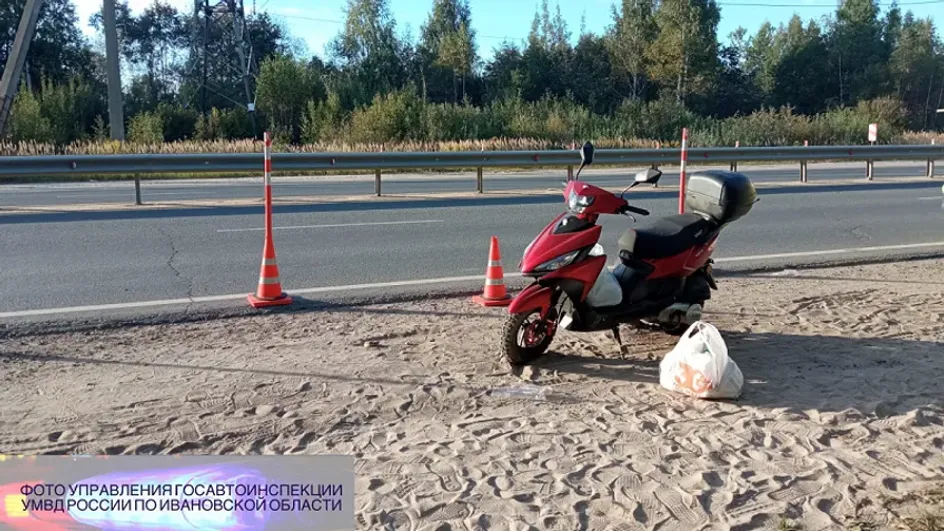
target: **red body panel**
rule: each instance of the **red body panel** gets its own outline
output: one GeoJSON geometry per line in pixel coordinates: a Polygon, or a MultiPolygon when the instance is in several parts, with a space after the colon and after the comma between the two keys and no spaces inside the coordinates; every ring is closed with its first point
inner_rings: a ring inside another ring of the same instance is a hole
{"type": "MultiPolygon", "coordinates": [[[[566,279],[579,281],[584,285],[580,301],[584,300],[595,282],[606,263],[606,256],[596,256],[547,274],[541,277],[543,280],[566,279]]],[[[536,309],[540,309],[543,317],[551,305],[551,290],[533,283],[514,298],[509,307],[509,313],[515,313],[530,312],[536,309]]]]}
{"type": "Polygon", "coordinates": [[[564,194],[565,202],[568,201],[571,191],[575,192],[580,195],[592,197],[593,201],[584,211],[582,216],[595,216],[601,214],[615,214],[619,213],[620,208],[627,204],[626,200],[619,197],[605,190],[580,181],[571,181],[565,188],[564,194]]]}
{"type": "Polygon", "coordinates": [[[510,305],[508,311],[513,314],[524,313],[530,313],[535,310],[540,310],[542,318],[546,316],[551,304],[551,289],[537,284],[531,284],[515,296],[510,305]]]}
{"type": "Polygon", "coordinates": [[[606,256],[595,256],[563,268],[543,276],[541,280],[566,279],[575,280],[583,283],[583,292],[580,300],[583,301],[586,297],[606,263],[606,256]]]}
{"type": "Polygon", "coordinates": [[[716,235],[705,245],[691,248],[675,256],[654,260],[644,260],[656,268],[648,278],[653,279],[674,276],[683,277],[687,277],[706,264],[711,257],[717,237],[716,235]]]}
{"type": "Polygon", "coordinates": [[[557,224],[566,214],[560,214],[539,234],[522,259],[521,272],[525,274],[531,273],[535,268],[544,263],[565,254],[598,243],[602,226],[595,226],[587,230],[574,233],[558,234],[553,233],[554,228],[557,224]]]}

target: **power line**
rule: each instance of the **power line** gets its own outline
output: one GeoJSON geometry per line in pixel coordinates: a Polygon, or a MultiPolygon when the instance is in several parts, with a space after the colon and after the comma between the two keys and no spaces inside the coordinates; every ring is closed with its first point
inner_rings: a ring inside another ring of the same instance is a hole
{"type": "MultiPolygon", "coordinates": [[[[722,7],[755,7],[778,8],[815,8],[819,9],[826,8],[834,9],[836,4],[793,4],[758,2],[735,2],[721,1],[715,3],[722,7]]],[[[294,14],[284,14],[274,13],[278,16],[283,16],[288,18],[305,20],[309,21],[343,25],[345,22],[341,20],[318,17],[312,17],[294,14]]],[[[904,6],[921,5],[944,4],[944,0],[916,0],[914,1],[893,3],[877,3],[877,7],[887,7],[893,5],[900,7],[904,6]]],[[[487,39],[503,41],[523,41],[528,37],[500,36],[479,34],[475,36],[482,39],[487,39]]],[[[264,8],[271,0],[266,0],[262,7],[264,8]]]]}
{"type": "MultiPolygon", "coordinates": [[[[776,8],[780,7],[797,8],[834,8],[836,4],[797,4],[758,2],[735,2],[722,1],[716,2],[718,6],[742,7],[765,7],[776,8]]],[[[335,24],[346,24],[343,20],[306,16],[294,14],[286,14],[282,15],[275,13],[277,15],[295,19],[335,24]]],[[[915,0],[915,1],[892,3],[876,3],[880,7],[885,7],[893,5],[901,6],[944,4],[944,0],[915,0]]],[[[504,40],[522,40],[527,37],[500,36],[488,35],[477,35],[477,37],[489,39],[504,40]]],[[[268,4],[270,0],[266,0],[264,7],[268,4]]]]}

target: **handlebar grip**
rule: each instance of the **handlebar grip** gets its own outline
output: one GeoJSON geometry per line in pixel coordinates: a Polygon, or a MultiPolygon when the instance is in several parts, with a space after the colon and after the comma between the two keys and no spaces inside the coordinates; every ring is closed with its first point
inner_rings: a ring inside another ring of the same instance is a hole
{"type": "Polygon", "coordinates": [[[627,205],[625,208],[630,212],[631,212],[642,215],[647,216],[651,213],[650,212],[644,209],[639,208],[627,205]]]}

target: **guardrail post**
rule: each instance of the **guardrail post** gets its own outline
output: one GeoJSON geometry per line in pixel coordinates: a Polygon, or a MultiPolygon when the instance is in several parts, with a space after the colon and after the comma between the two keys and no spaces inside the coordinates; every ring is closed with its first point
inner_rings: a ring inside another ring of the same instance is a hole
{"type": "MultiPolygon", "coordinates": [[[[654,162],[651,166],[652,169],[657,170],[658,170],[658,164],[654,162]]],[[[657,142],[656,145],[656,149],[661,149],[661,142],[657,142]]],[[[658,187],[658,182],[656,182],[652,184],[653,189],[658,187]]]]}
{"type": "Polygon", "coordinates": [[[567,170],[567,181],[572,181],[574,178],[574,170],[572,165],[568,165],[567,170]]]}
{"type": "Polygon", "coordinates": [[[142,205],[140,183],[140,179],[136,176],[134,180],[135,186],[135,205],[142,205]]]}
{"type": "MultiPolygon", "coordinates": [[[[737,161],[735,160],[730,163],[730,171],[735,172],[737,171],[738,165],[737,161]]],[[[739,148],[739,141],[736,141],[735,146],[735,148],[739,148]]]]}
{"type": "MultiPolygon", "coordinates": [[[[808,182],[808,178],[807,161],[802,159],[800,162],[800,183],[804,183],[808,182]]],[[[808,141],[804,140],[804,147],[808,147],[808,141]]]]}
{"type": "Polygon", "coordinates": [[[375,172],[375,193],[379,198],[382,194],[381,183],[381,169],[376,169],[375,172]]]}
{"type": "MultiPolygon", "coordinates": [[[[874,170],[873,161],[868,158],[866,166],[867,180],[872,182],[874,175],[874,170]]],[[[870,142],[870,146],[874,146],[874,142],[870,142]]]]}
{"type": "Polygon", "coordinates": [[[481,194],[484,192],[483,168],[478,166],[477,171],[477,192],[481,194]]]}
{"type": "MultiPolygon", "coordinates": [[[[935,174],[935,161],[929,158],[927,162],[926,172],[927,178],[934,178],[935,174]]],[[[935,139],[931,139],[931,145],[935,145],[935,139]]]]}

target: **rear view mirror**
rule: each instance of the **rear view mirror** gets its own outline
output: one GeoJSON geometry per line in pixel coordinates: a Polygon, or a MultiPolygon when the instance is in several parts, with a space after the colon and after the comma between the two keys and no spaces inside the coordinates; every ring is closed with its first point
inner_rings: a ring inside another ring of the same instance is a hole
{"type": "Polygon", "coordinates": [[[639,171],[635,176],[634,184],[654,184],[658,182],[662,174],[661,170],[654,168],[650,168],[648,169],[639,171]]]}
{"type": "Polygon", "coordinates": [[[594,149],[593,145],[588,141],[581,147],[581,158],[584,165],[589,165],[593,162],[594,149]]]}

